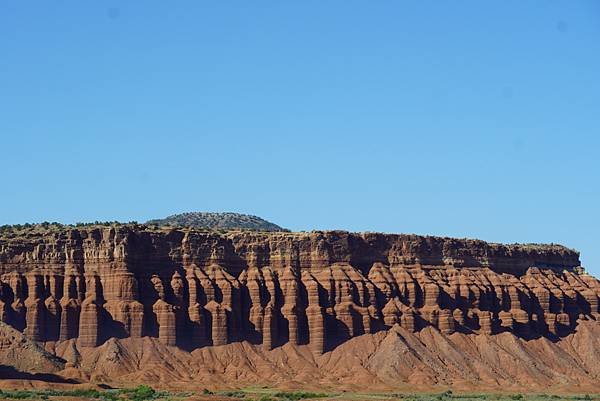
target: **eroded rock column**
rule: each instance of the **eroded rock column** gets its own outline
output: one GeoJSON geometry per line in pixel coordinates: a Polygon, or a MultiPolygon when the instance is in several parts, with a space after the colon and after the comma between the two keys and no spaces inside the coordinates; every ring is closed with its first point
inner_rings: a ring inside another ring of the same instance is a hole
{"type": "Polygon", "coordinates": [[[309,345],[312,351],[318,354],[324,353],[325,348],[325,341],[326,335],[324,321],[324,314],[323,309],[320,304],[319,291],[318,284],[314,277],[306,271],[303,275],[303,281],[307,291],[308,305],[306,312],[308,322],[309,340],[309,345]]]}
{"type": "Polygon", "coordinates": [[[45,314],[46,310],[44,302],[44,283],[43,276],[37,272],[32,272],[27,276],[28,290],[29,295],[25,301],[26,315],[26,327],[25,334],[31,339],[35,341],[41,341],[45,340],[45,322],[45,314]]]}
{"type": "Polygon", "coordinates": [[[83,347],[94,347],[100,345],[100,337],[101,311],[103,300],[101,294],[101,285],[99,277],[92,272],[86,279],[86,296],[81,306],[80,322],[79,327],[79,345],[83,347]]]}

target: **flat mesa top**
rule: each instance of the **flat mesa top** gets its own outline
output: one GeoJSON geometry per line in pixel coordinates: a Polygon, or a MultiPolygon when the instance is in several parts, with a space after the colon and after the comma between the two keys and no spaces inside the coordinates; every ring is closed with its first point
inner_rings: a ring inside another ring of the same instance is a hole
{"type": "Polygon", "coordinates": [[[197,227],[180,225],[169,225],[108,222],[104,223],[68,224],[53,223],[45,224],[0,225],[0,240],[21,239],[31,239],[47,237],[68,237],[76,233],[85,238],[93,233],[113,232],[117,235],[135,233],[142,234],[167,235],[175,233],[180,233],[185,235],[216,236],[233,239],[240,237],[257,238],[284,238],[294,240],[299,240],[315,238],[334,238],[351,237],[372,240],[379,238],[406,240],[421,240],[434,242],[457,243],[476,246],[486,245],[490,247],[504,247],[527,250],[562,250],[572,252],[578,252],[561,244],[549,243],[500,243],[471,238],[462,238],[404,233],[390,233],[366,231],[362,232],[354,232],[343,230],[329,230],[291,231],[283,229],[276,231],[254,229],[197,227]]]}
{"type": "Polygon", "coordinates": [[[490,243],[475,239],[465,239],[407,234],[392,234],[369,232],[355,233],[337,230],[304,232],[210,229],[191,227],[178,227],[131,223],[125,224],[111,222],[81,225],[44,224],[0,227],[0,260],[7,260],[13,256],[42,249],[46,252],[63,252],[66,246],[82,248],[102,244],[122,244],[137,255],[169,249],[177,254],[182,249],[189,249],[185,253],[196,254],[209,252],[224,255],[232,260],[246,260],[256,255],[264,262],[279,258],[291,260],[297,256],[304,261],[317,260],[322,264],[341,262],[354,263],[366,266],[378,261],[388,264],[451,265],[465,267],[489,267],[499,270],[523,271],[530,267],[548,267],[562,269],[572,269],[580,266],[579,252],[557,244],[508,244],[490,243]]]}

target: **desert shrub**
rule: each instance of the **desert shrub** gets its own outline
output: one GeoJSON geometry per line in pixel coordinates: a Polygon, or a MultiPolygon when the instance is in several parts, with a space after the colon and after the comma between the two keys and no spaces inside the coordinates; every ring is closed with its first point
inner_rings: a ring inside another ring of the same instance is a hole
{"type": "Polygon", "coordinates": [[[247,395],[244,392],[240,391],[223,391],[225,392],[220,392],[217,394],[232,398],[243,398],[247,395]]]}
{"type": "Polygon", "coordinates": [[[158,392],[151,387],[147,385],[140,385],[134,388],[124,389],[119,391],[120,394],[124,394],[128,400],[135,401],[144,401],[167,397],[169,394],[165,392],[158,392]]]}
{"type": "Polygon", "coordinates": [[[139,385],[129,394],[129,398],[133,401],[143,401],[153,399],[156,393],[156,391],[151,387],[147,385],[139,385]]]}
{"type": "Polygon", "coordinates": [[[304,399],[322,398],[328,396],[328,394],[321,393],[303,392],[279,392],[274,394],[274,396],[283,400],[296,401],[304,399]]]}
{"type": "Polygon", "coordinates": [[[14,391],[0,390],[0,399],[14,399],[18,400],[23,399],[28,399],[36,397],[36,395],[34,392],[26,390],[18,390],[14,391]]]}
{"type": "Polygon", "coordinates": [[[0,400],[9,399],[15,400],[24,399],[38,399],[46,400],[51,398],[49,397],[74,397],[92,399],[98,399],[102,401],[118,401],[118,394],[105,391],[99,391],[95,389],[75,389],[73,390],[28,390],[4,391],[0,390],[0,400]]]}
{"type": "Polygon", "coordinates": [[[441,400],[449,398],[452,398],[453,394],[451,390],[448,390],[442,393],[437,395],[436,398],[436,399],[441,400]]]}
{"type": "Polygon", "coordinates": [[[76,389],[74,390],[61,392],[60,396],[66,396],[86,398],[91,398],[98,399],[102,397],[103,393],[95,389],[76,389]]]}
{"type": "Polygon", "coordinates": [[[451,398],[456,399],[484,399],[484,400],[491,396],[492,395],[486,394],[453,394],[452,393],[451,398]]]}

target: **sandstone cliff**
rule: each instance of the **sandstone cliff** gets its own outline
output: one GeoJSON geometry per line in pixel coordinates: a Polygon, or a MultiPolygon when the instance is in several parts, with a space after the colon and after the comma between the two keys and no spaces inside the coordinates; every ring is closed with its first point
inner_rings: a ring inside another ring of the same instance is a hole
{"type": "Polygon", "coordinates": [[[397,325],[413,333],[430,326],[447,335],[456,331],[489,335],[508,332],[523,338],[545,337],[554,340],[573,332],[580,321],[598,319],[600,284],[594,277],[580,273],[578,252],[556,245],[502,245],[473,240],[415,236],[340,232],[284,233],[214,232],[150,229],[144,226],[123,226],[28,233],[0,239],[0,319],[39,342],[62,342],[76,338],[79,347],[97,347],[111,338],[155,337],[164,344],[190,350],[246,340],[270,349],[286,344],[307,344],[315,354],[323,353],[356,336],[381,331],[397,325]]]}

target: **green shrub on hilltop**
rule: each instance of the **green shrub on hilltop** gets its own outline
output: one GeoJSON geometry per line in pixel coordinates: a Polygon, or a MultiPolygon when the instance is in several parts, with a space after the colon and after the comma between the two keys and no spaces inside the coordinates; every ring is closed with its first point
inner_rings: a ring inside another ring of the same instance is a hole
{"type": "Polygon", "coordinates": [[[148,221],[144,224],[153,225],[177,227],[190,227],[198,229],[211,229],[223,233],[232,230],[237,230],[261,232],[268,231],[289,231],[275,224],[261,218],[257,216],[239,213],[227,212],[189,212],[187,213],[175,214],[162,219],[154,219],[148,221]]]}

